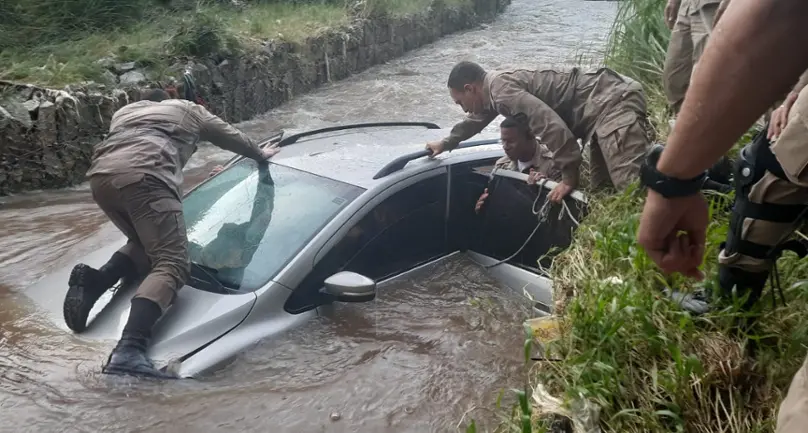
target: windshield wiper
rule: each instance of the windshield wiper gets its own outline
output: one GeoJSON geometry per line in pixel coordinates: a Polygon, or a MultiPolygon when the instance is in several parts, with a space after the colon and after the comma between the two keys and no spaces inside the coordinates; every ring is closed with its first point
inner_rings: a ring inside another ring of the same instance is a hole
{"type": "Polygon", "coordinates": [[[208,282],[211,282],[217,285],[217,289],[233,293],[239,293],[238,287],[232,287],[232,285],[224,283],[215,276],[219,270],[191,261],[191,265],[204,273],[208,278],[208,282]]]}

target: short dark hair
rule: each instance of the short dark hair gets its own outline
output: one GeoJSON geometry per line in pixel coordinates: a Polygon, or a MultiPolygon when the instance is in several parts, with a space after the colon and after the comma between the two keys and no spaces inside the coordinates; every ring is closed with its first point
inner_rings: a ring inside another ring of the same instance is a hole
{"type": "Polygon", "coordinates": [[[448,82],[448,87],[457,90],[462,90],[465,85],[477,82],[482,81],[486,73],[482,67],[476,63],[468,61],[461,61],[454,66],[449,75],[448,82]]]}
{"type": "Polygon", "coordinates": [[[524,133],[528,136],[532,136],[532,132],[529,126],[529,123],[525,114],[521,113],[517,113],[516,115],[506,116],[500,125],[500,128],[517,128],[519,131],[524,133]]]}
{"type": "Polygon", "coordinates": [[[147,100],[155,102],[162,102],[160,101],[171,99],[171,96],[165,90],[161,89],[149,89],[142,92],[142,100],[147,100]]]}

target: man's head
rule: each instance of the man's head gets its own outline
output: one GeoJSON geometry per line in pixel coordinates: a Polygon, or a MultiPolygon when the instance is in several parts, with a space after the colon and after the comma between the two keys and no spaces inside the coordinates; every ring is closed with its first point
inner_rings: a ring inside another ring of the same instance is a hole
{"type": "Polygon", "coordinates": [[[451,71],[448,80],[448,86],[451,98],[467,113],[481,113],[484,105],[483,82],[486,72],[481,66],[472,62],[464,61],[455,65],[451,71]]]}
{"type": "Polygon", "coordinates": [[[536,148],[536,144],[535,137],[531,131],[527,121],[523,115],[506,117],[500,125],[500,131],[503,148],[508,158],[514,161],[521,161],[526,162],[531,160],[534,156],[536,148]]]}
{"type": "Polygon", "coordinates": [[[141,96],[142,100],[147,100],[155,102],[160,102],[164,100],[172,99],[171,95],[163,89],[147,89],[142,92],[141,96]]]}

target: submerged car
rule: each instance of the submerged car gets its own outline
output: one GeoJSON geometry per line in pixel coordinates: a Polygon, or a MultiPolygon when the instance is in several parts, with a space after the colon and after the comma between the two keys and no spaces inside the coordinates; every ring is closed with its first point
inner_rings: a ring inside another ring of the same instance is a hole
{"type": "MultiPolygon", "coordinates": [[[[188,191],[183,200],[191,263],[191,278],[156,327],[148,354],[158,366],[165,365],[181,377],[196,377],[217,368],[251,345],[304,324],[334,302],[366,302],[375,299],[377,289],[455,254],[467,254],[506,286],[531,296],[540,315],[552,312],[551,285],[540,269],[550,263],[552,249],[568,246],[576,223],[586,211],[585,198],[577,191],[565,199],[566,206],[555,208],[541,223],[537,215],[553,183],[528,186],[525,174],[493,169],[495,161],[504,155],[498,134],[480,134],[454,150],[430,159],[423,143],[446,136],[449,131],[430,123],[391,122],[337,126],[288,136],[278,134],[263,143],[277,143],[284,149],[266,165],[236,157],[224,170],[188,191]],[[486,187],[491,192],[483,212],[475,213],[475,203],[486,187]],[[572,218],[558,219],[561,212],[572,218]]],[[[127,281],[100,299],[90,316],[87,329],[77,337],[113,342],[119,338],[128,315],[129,301],[139,281],[127,281]]],[[[67,290],[67,277],[74,262],[37,283],[54,298],[64,296],[56,288],[67,290]]],[[[126,240],[121,239],[76,260],[98,268],[126,240]]]]}

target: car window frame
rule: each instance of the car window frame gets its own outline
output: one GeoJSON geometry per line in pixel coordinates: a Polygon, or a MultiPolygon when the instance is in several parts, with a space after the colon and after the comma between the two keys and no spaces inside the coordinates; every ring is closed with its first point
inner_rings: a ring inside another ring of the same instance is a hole
{"type": "MultiPolygon", "coordinates": [[[[288,303],[301,290],[307,290],[302,286],[317,271],[316,267],[344,238],[348,233],[352,229],[380,205],[390,198],[410,187],[422,182],[438,177],[444,176],[447,193],[445,200],[448,204],[449,196],[449,172],[447,166],[440,166],[433,169],[416,174],[396,182],[392,182],[365,202],[350,217],[346,218],[342,225],[334,231],[313,256],[310,265],[306,267],[307,271],[298,279],[284,308],[289,314],[299,314],[329,303],[324,300],[320,302],[314,302],[294,310],[287,309],[288,303]]],[[[447,209],[443,209],[443,224],[446,225],[447,209]]],[[[392,274],[396,276],[401,272],[392,274]]]]}

